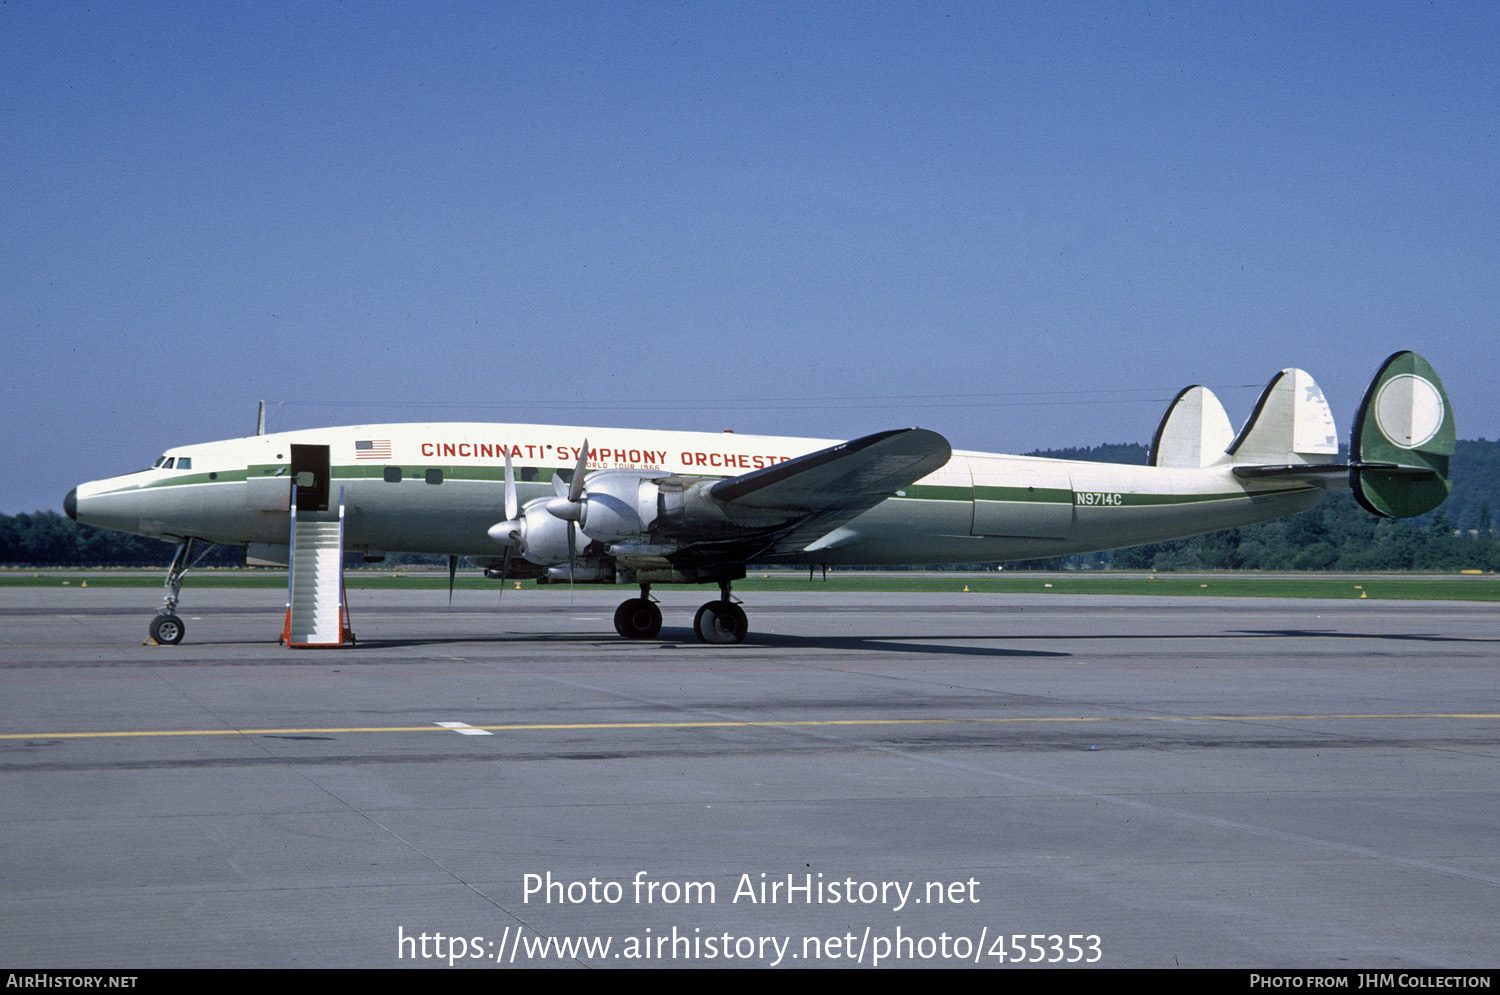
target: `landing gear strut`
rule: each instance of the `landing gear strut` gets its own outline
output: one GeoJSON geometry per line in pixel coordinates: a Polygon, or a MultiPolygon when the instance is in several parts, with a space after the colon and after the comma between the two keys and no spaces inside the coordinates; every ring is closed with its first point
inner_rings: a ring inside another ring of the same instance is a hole
{"type": "Polygon", "coordinates": [[[748,631],[748,620],[744,611],[732,598],[729,581],[719,581],[721,596],[719,600],[707,602],[698,611],[694,620],[694,630],[700,640],[712,644],[737,644],[743,641],[748,631]]]}
{"type": "MultiPolygon", "coordinates": [[[[717,600],[708,602],[699,608],[694,620],[694,632],[700,641],[712,644],[737,644],[743,641],[748,631],[748,620],[746,614],[732,596],[728,579],[719,582],[721,597],[717,600]]],[[[658,635],[662,627],[662,612],[650,594],[650,583],[640,583],[641,596],[621,602],[614,615],[615,629],[620,636],[632,639],[652,639],[658,635]]]]}
{"type": "Polygon", "coordinates": [[[637,639],[651,639],[659,634],[663,621],[661,612],[657,604],[650,597],[650,584],[640,584],[641,594],[639,598],[626,600],[619,605],[614,616],[614,623],[617,633],[623,637],[637,639]]]}
{"type": "Polygon", "coordinates": [[[204,543],[197,559],[193,559],[195,544],[202,541],[189,538],[179,544],[168,571],[164,584],[166,592],[161,606],[150,624],[149,631],[151,640],[159,644],[174,645],[181,641],[185,633],[185,626],[182,620],[175,614],[183,581],[183,577],[187,570],[201,560],[211,549],[214,543],[204,543]]]}

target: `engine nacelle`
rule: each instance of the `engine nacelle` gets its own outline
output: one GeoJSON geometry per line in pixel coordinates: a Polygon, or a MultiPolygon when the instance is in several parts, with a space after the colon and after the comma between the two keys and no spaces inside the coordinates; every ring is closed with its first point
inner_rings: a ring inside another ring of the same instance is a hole
{"type": "MultiPolygon", "coordinates": [[[[568,563],[568,531],[572,523],[558,518],[547,511],[547,499],[535,499],[526,505],[518,519],[498,523],[489,530],[489,534],[498,542],[518,550],[522,558],[538,565],[568,563]]],[[[575,533],[577,548],[581,549],[589,540],[575,533]]]]}
{"type": "Polygon", "coordinates": [[[587,479],[579,523],[589,538],[608,544],[647,538],[658,516],[660,487],[657,481],[667,475],[659,473],[649,477],[629,470],[605,470],[591,473],[587,479]]]}
{"type": "Polygon", "coordinates": [[[498,523],[488,532],[498,542],[520,552],[522,558],[536,565],[548,566],[568,563],[568,528],[576,521],[576,550],[580,556],[591,541],[619,548],[619,554],[660,558],[668,555],[684,542],[706,533],[722,536],[739,532],[754,534],[786,522],[786,512],[753,508],[731,509],[709,493],[714,480],[678,477],[661,471],[600,470],[588,475],[580,500],[572,501],[565,494],[531,500],[516,519],[498,523]]]}

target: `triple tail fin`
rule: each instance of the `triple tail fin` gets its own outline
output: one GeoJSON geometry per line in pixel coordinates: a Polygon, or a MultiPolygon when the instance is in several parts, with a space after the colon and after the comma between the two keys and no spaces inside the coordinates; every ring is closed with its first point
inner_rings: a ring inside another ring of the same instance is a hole
{"type": "Polygon", "coordinates": [[[1226,451],[1232,462],[1254,464],[1311,465],[1325,464],[1338,454],[1338,432],[1331,412],[1322,391],[1310,375],[1299,369],[1285,369],[1273,377],[1261,394],[1249,419],[1226,451]]]}
{"type": "Polygon", "coordinates": [[[1368,510],[1383,517],[1402,518],[1417,516],[1438,507],[1450,493],[1449,460],[1456,450],[1456,430],[1451,404],[1434,369],[1422,356],[1410,351],[1401,351],[1388,358],[1372,380],[1361,403],[1351,437],[1350,485],[1358,502],[1368,510]]]}
{"type": "Polygon", "coordinates": [[[1172,402],[1157,429],[1150,448],[1150,466],[1177,468],[1202,468],[1221,461],[1234,436],[1228,417],[1221,403],[1211,390],[1200,385],[1184,388],[1172,402]]]}
{"type": "Polygon", "coordinates": [[[1392,355],[1382,365],[1366,391],[1353,427],[1348,463],[1328,461],[1337,451],[1332,419],[1321,391],[1308,375],[1299,370],[1285,370],[1272,380],[1260,397],[1254,413],[1226,452],[1234,475],[1243,478],[1274,478],[1295,480],[1327,488],[1349,486],[1362,507],[1382,517],[1405,518],[1423,514],[1439,506],[1450,493],[1449,460],[1456,448],[1456,432],[1450,403],[1436,372],[1422,356],[1406,350],[1392,355]]]}

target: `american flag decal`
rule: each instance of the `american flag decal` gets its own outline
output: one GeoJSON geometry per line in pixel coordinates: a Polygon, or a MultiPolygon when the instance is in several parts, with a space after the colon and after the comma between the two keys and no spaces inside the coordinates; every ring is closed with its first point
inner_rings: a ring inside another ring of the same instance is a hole
{"type": "Polygon", "coordinates": [[[355,442],[355,455],[357,459],[372,459],[387,460],[391,458],[391,441],[387,440],[364,440],[355,442]]]}

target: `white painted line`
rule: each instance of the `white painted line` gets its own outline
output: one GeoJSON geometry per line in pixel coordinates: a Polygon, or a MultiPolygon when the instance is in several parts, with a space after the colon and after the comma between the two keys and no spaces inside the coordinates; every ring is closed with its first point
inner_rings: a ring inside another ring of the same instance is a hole
{"type": "Polygon", "coordinates": [[[469,724],[462,722],[448,721],[434,723],[443,728],[449,729],[463,735],[478,736],[489,736],[494,734],[490,731],[471,727],[469,724]]]}

